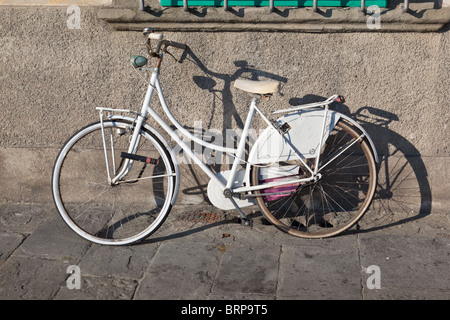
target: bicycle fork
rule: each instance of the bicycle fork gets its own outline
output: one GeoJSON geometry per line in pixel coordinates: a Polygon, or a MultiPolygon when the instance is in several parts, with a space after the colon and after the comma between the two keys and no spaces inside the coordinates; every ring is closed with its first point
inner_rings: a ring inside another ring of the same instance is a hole
{"type": "MultiPolygon", "coordinates": [[[[157,72],[153,72],[140,113],[137,116],[134,126],[133,132],[127,152],[120,154],[124,161],[122,168],[119,173],[116,174],[116,165],[114,155],[114,145],[113,136],[111,136],[111,148],[113,172],[114,172],[115,176],[111,178],[111,171],[107,148],[107,144],[103,122],[103,110],[100,108],[100,119],[102,130],[102,135],[108,180],[108,184],[115,185],[128,174],[135,160],[147,162],[147,159],[140,159],[146,157],[136,156],[136,154],[140,139],[140,132],[143,125],[147,118],[148,109],[153,93],[157,76],[157,72]]],[[[153,159],[149,159],[147,163],[153,163],[153,159]]]]}
{"type": "MultiPolygon", "coordinates": [[[[114,137],[111,133],[109,142],[111,149],[109,153],[107,147],[108,143],[103,122],[103,109],[100,112],[100,119],[102,136],[104,153],[108,182],[111,185],[116,185],[122,178],[128,174],[133,164],[133,160],[143,161],[140,156],[136,156],[137,147],[139,144],[140,138],[139,134],[145,117],[138,116],[136,123],[134,126],[133,135],[132,135],[127,153],[121,153],[124,163],[118,164],[122,169],[117,173],[118,168],[116,162],[114,141],[114,137]],[[110,176],[113,171],[114,177],[110,176]]],[[[147,161],[150,163],[152,161],[147,161]]]]}

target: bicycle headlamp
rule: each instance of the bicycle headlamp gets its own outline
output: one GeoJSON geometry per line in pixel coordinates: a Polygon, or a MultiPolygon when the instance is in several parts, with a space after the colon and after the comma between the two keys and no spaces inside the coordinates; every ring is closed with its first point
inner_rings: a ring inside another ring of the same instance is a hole
{"type": "Polygon", "coordinates": [[[137,55],[131,55],[131,62],[134,68],[137,68],[142,67],[146,65],[148,61],[148,59],[143,56],[137,55]]]}

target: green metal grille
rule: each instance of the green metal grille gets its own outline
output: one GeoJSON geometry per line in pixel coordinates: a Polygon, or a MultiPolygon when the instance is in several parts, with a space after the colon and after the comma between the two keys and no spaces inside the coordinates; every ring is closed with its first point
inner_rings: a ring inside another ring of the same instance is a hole
{"type": "MultiPolygon", "coordinates": [[[[353,0],[318,0],[317,5],[319,7],[361,7],[361,1],[353,0]]],[[[274,7],[313,7],[313,0],[274,0],[274,7]]],[[[228,0],[228,6],[242,7],[246,6],[261,7],[269,6],[269,0],[228,0]]],[[[205,6],[221,7],[225,4],[223,0],[188,0],[189,7],[200,6],[206,7],[205,6]]],[[[160,0],[161,6],[170,7],[174,7],[183,6],[183,0],[160,0]]],[[[387,0],[369,0],[364,2],[366,7],[373,5],[376,5],[380,7],[387,7],[387,0]]]]}

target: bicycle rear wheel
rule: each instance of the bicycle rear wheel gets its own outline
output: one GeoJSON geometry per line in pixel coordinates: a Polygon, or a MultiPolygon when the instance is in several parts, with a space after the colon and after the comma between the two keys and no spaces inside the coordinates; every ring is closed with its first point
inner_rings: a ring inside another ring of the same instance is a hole
{"type": "MultiPolygon", "coordinates": [[[[306,238],[320,238],[329,237],[340,233],[354,225],[364,214],[370,205],[376,188],[377,176],[376,164],[369,144],[361,135],[348,121],[341,118],[324,144],[321,152],[319,166],[320,179],[310,182],[281,186],[277,188],[264,189],[256,192],[258,205],[265,218],[280,229],[295,236],[306,238]]],[[[304,178],[309,176],[308,170],[298,161],[280,161],[268,167],[256,166],[252,167],[252,185],[262,185],[267,182],[285,179],[304,178]]],[[[315,159],[308,159],[308,164],[313,166],[315,159]]]]}
{"type": "Polygon", "coordinates": [[[142,129],[136,154],[151,159],[150,163],[133,161],[130,171],[115,184],[109,184],[102,133],[104,132],[111,178],[120,172],[127,161],[121,157],[121,152],[127,152],[129,142],[134,130],[133,124],[122,121],[104,121],[103,131],[100,123],[95,123],[82,129],[69,139],[60,152],[55,163],[52,180],[53,199],[59,212],[66,223],[78,234],[89,241],[109,245],[122,245],[136,242],[155,232],[164,221],[171,209],[171,202],[176,181],[174,166],[166,148],[154,135],[142,129]]]}

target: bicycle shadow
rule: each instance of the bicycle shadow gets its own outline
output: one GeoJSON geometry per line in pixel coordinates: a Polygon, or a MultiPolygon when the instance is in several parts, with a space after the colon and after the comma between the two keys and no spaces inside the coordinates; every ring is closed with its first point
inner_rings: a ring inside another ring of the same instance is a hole
{"type": "MultiPolygon", "coordinates": [[[[377,189],[371,206],[358,225],[341,234],[367,233],[392,227],[423,218],[431,213],[432,196],[426,167],[418,151],[411,142],[404,137],[389,128],[389,124],[400,119],[396,114],[369,106],[359,108],[356,112],[352,113],[347,105],[339,103],[330,104],[330,109],[343,113],[358,121],[371,136],[374,142],[379,156],[377,189]]],[[[235,216],[228,216],[218,222],[195,224],[190,228],[185,225],[177,225],[176,218],[171,227],[174,232],[141,241],[139,244],[145,244],[181,238],[228,224],[238,223],[239,219],[235,216]],[[180,226],[186,230],[179,230],[180,226]]],[[[301,98],[291,98],[288,103],[295,105],[326,100],[324,96],[308,95],[301,98]]],[[[254,210],[248,216],[253,219],[263,216],[259,210],[254,210]]]]}
{"type": "Polygon", "coordinates": [[[219,100],[223,103],[223,118],[222,129],[224,134],[227,128],[232,128],[232,120],[234,119],[237,127],[241,129],[244,127],[244,121],[240,116],[233,102],[233,95],[231,91],[232,83],[239,78],[244,78],[252,80],[257,80],[262,78],[274,80],[285,83],[287,82],[287,78],[268,72],[263,71],[255,68],[255,66],[249,65],[247,61],[243,60],[238,60],[233,63],[237,69],[231,74],[214,72],[204,65],[204,64],[188,46],[181,61],[188,60],[196,65],[204,74],[203,76],[194,76],[193,79],[194,83],[202,89],[207,90],[213,94],[213,96],[218,98],[217,100],[213,100],[213,106],[209,123],[207,129],[210,129],[212,119],[217,111],[216,108],[216,101],[219,100]],[[213,89],[217,83],[214,78],[221,80],[224,84],[222,89],[213,89]],[[217,97],[218,93],[222,97],[217,97]]]}
{"type": "MultiPolygon", "coordinates": [[[[356,230],[352,229],[346,233],[365,232],[370,232],[392,227],[425,217],[431,213],[432,195],[426,167],[418,150],[409,140],[389,128],[389,124],[400,120],[396,114],[370,106],[363,106],[351,114],[347,105],[336,102],[330,105],[330,109],[346,114],[361,124],[371,137],[374,142],[379,157],[377,190],[369,210],[358,224],[356,230]]],[[[292,106],[326,99],[326,97],[308,95],[301,98],[292,98],[289,102],[292,106]]]]}
{"type": "MultiPolygon", "coordinates": [[[[234,126],[243,130],[245,119],[242,119],[233,101],[232,83],[239,78],[244,78],[253,80],[262,79],[269,79],[278,81],[283,83],[287,83],[287,78],[268,72],[260,70],[251,65],[249,65],[247,61],[241,60],[234,61],[235,70],[230,74],[226,73],[221,73],[210,70],[192,50],[187,46],[179,60],[180,63],[188,62],[194,64],[204,74],[193,76],[192,80],[197,87],[210,93],[212,97],[209,119],[208,119],[205,127],[199,132],[194,132],[200,128],[195,128],[191,126],[184,126],[185,129],[202,136],[208,142],[214,142],[214,135],[211,135],[213,120],[220,115],[223,119],[221,125],[221,137],[225,137],[233,140],[228,141],[236,148],[238,143],[238,135],[230,136],[228,130],[234,126]],[[219,80],[222,87],[217,89],[219,80]]],[[[207,187],[209,179],[202,171],[192,165],[188,165],[186,172],[193,178],[180,189],[183,194],[191,196],[201,196],[205,202],[210,203],[207,194],[207,187]]],[[[220,163],[214,163],[210,165],[211,169],[215,172],[226,170],[227,164],[230,168],[233,160],[229,156],[227,160],[220,163]]],[[[208,154],[205,147],[196,145],[191,147],[200,151],[202,155],[208,154]]],[[[247,142],[245,150],[248,153],[250,145],[254,142],[251,136],[247,142]]],[[[220,144],[225,141],[219,141],[220,144]]],[[[216,156],[213,160],[217,160],[216,156]]]]}
{"type": "MultiPolygon", "coordinates": [[[[426,168],[419,152],[411,142],[407,139],[389,128],[389,124],[400,120],[396,114],[369,106],[362,107],[352,114],[349,107],[344,104],[332,103],[331,109],[350,116],[363,126],[372,138],[375,144],[379,157],[377,190],[371,206],[356,228],[352,228],[348,233],[363,232],[369,232],[387,228],[402,224],[425,217],[431,213],[432,196],[426,168]]],[[[234,121],[238,128],[243,128],[244,122],[240,116],[234,103],[231,88],[233,81],[243,76],[250,79],[267,78],[287,83],[287,78],[282,77],[256,69],[245,61],[235,61],[234,65],[238,68],[232,73],[228,74],[215,72],[206,67],[188,46],[180,60],[194,63],[204,74],[193,76],[193,81],[200,89],[208,91],[212,96],[212,103],[211,114],[207,123],[206,130],[202,128],[203,135],[211,128],[214,116],[219,112],[218,104],[223,109],[222,134],[226,134],[226,128],[231,128],[234,121]],[[223,82],[223,88],[217,89],[218,80],[223,82]]],[[[210,179],[193,165],[189,165],[188,170],[194,181],[188,185],[182,185],[180,191],[184,194],[201,196],[205,202],[210,203],[207,194],[207,185],[210,179]]],[[[204,225],[191,230],[181,232],[161,239],[170,239],[184,236],[236,221],[232,219],[204,225]]],[[[327,97],[315,95],[307,95],[300,98],[292,98],[288,101],[292,106],[325,100],[327,97]]],[[[220,171],[220,165],[211,165],[215,171],[220,171]]],[[[254,216],[262,215],[257,211],[254,216]]],[[[185,127],[189,129],[196,129],[191,127],[185,127]]]]}
{"type": "MultiPolygon", "coordinates": [[[[174,221],[167,223],[167,220],[161,228],[168,228],[162,232],[166,234],[152,236],[139,242],[133,245],[144,245],[152,243],[159,243],[165,241],[177,239],[185,237],[192,235],[211,229],[216,228],[230,224],[241,224],[241,218],[234,215],[227,215],[219,221],[210,223],[204,222],[191,223],[188,221],[184,221],[178,217],[180,217],[194,213],[195,212],[188,212],[180,215],[174,219],[174,221]]],[[[247,214],[247,218],[254,219],[263,215],[257,210],[247,214]]],[[[267,225],[270,224],[269,222],[265,223],[262,223],[267,225]]]]}

